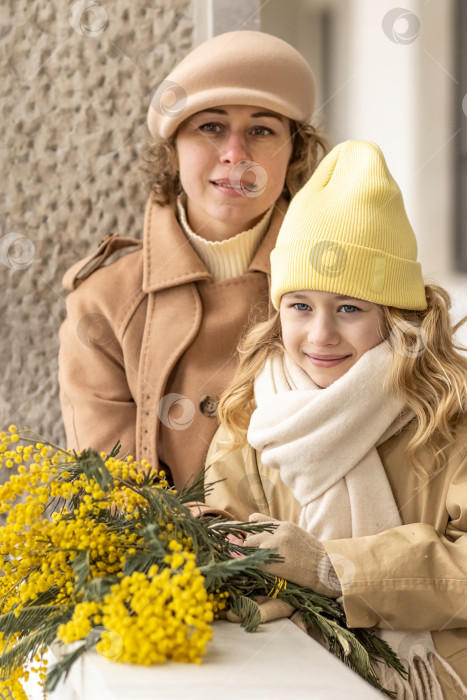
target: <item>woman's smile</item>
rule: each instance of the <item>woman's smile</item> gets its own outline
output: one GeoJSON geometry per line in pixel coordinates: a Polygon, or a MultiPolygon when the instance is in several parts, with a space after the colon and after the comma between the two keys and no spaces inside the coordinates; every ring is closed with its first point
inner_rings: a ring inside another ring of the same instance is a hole
{"type": "Polygon", "coordinates": [[[232,184],[229,178],[221,178],[214,180],[210,180],[210,182],[218,192],[228,197],[240,197],[245,196],[245,192],[241,185],[235,186],[232,184]]]}

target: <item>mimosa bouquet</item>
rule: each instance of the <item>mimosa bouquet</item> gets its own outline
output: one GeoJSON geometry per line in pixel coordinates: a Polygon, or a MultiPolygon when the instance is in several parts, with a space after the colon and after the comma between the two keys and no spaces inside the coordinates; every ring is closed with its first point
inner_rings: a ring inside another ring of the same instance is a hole
{"type": "Polygon", "coordinates": [[[164,472],[155,470],[146,462],[135,463],[132,457],[118,458],[118,444],[109,455],[90,450],[77,453],[43,442],[29,432],[11,427],[0,435],[0,464],[3,469],[17,468],[0,488],[0,513],[8,513],[5,525],[0,528],[0,690],[7,689],[14,700],[27,698],[22,684],[36,659],[46,692],[53,690],[75,662],[87,651],[96,650],[102,655],[119,662],[137,664],[160,664],[168,660],[199,663],[212,636],[213,621],[229,608],[241,618],[246,631],[254,631],[261,621],[256,596],[272,596],[284,599],[300,612],[304,625],[322,638],[329,650],[383,692],[371,665],[381,661],[403,673],[403,668],[389,647],[369,630],[348,630],[342,609],[336,601],[279,579],[258,567],[279,558],[274,551],[242,546],[234,536],[242,532],[272,531],[273,524],[235,523],[223,517],[195,517],[187,504],[204,499],[202,478],[186,489],[177,490],[169,485],[164,472]],[[57,643],[63,647],[56,664],[47,670],[44,651],[57,643]]]}

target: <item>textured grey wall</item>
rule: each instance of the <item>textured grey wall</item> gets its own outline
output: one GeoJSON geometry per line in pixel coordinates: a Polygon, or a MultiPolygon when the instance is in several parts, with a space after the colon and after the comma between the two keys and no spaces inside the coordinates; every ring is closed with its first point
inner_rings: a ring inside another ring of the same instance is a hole
{"type": "Polygon", "coordinates": [[[34,429],[50,440],[65,441],[59,410],[57,373],[58,329],[64,316],[65,296],[60,281],[67,267],[93,249],[104,236],[112,231],[140,237],[146,196],[139,170],[139,154],[148,136],[144,120],[153,89],[192,45],[192,9],[190,0],[113,0],[108,2],[48,0],[4,0],[0,9],[1,114],[2,118],[0,212],[0,282],[2,379],[0,393],[0,423],[3,427],[11,422],[34,429]]]}
{"type": "Polygon", "coordinates": [[[261,9],[264,4],[264,0],[237,0],[233,3],[232,0],[215,0],[212,9],[212,21],[213,35],[236,30],[250,30],[259,31],[261,28],[261,9]]]}

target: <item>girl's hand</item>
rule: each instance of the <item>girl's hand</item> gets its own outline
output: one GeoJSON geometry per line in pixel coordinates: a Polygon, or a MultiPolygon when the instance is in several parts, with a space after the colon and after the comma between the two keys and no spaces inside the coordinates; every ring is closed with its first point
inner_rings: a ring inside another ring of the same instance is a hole
{"type": "MultiPolygon", "coordinates": [[[[261,623],[287,618],[293,614],[294,608],[288,603],[280,599],[264,596],[256,596],[255,600],[259,607],[261,618],[261,623]]],[[[248,533],[244,533],[243,537],[238,537],[233,534],[227,534],[226,540],[239,546],[246,544],[250,544],[245,540],[249,539],[248,533]]],[[[232,622],[239,623],[243,620],[231,610],[226,611],[226,619],[232,622]]],[[[241,558],[243,555],[239,552],[231,552],[232,558],[241,558]]],[[[271,519],[264,516],[259,516],[267,521],[271,519]]]]}
{"type": "Polygon", "coordinates": [[[258,513],[254,513],[249,517],[249,522],[268,523],[278,525],[272,533],[264,531],[260,533],[248,534],[243,545],[264,548],[278,549],[278,554],[284,558],[283,562],[263,565],[261,568],[279,577],[311,589],[320,594],[336,598],[342,595],[341,589],[338,577],[323,545],[312,535],[293,523],[280,521],[258,513]]]}
{"type": "MultiPolygon", "coordinates": [[[[241,546],[243,546],[245,538],[246,535],[242,537],[239,537],[231,533],[226,535],[225,539],[229,542],[236,545],[241,546]]],[[[240,553],[232,552],[232,557],[237,558],[241,558],[243,555],[240,553]]]]}

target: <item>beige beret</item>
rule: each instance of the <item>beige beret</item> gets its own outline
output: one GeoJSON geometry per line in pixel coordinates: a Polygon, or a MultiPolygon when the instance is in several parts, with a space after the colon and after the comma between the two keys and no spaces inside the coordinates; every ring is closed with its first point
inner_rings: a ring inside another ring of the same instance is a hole
{"type": "Polygon", "coordinates": [[[201,44],[187,55],[158,87],[151,101],[148,114],[148,125],[151,135],[157,140],[170,137],[185,119],[198,111],[220,105],[247,105],[263,107],[302,123],[308,123],[312,116],[314,106],[315,84],[312,72],[307,62],[299,52],[282,39],[265,33],[252,31],[235,31],[219,35],[201,44]]]}

